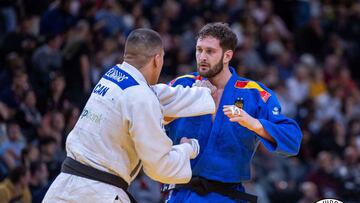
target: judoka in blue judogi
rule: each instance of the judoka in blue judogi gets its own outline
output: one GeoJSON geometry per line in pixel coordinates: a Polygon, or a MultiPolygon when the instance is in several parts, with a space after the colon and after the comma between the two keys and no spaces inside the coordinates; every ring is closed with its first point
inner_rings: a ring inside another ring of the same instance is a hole
{"type": "Polygon", "coordinates": [[[250,169],[251,161],[260,142],[271,152],[287,156],[296,155],[299,150],[302,134],[297,123],[281,114],[281,108],[274,92],[258,82],[238,76],[234,68],[230,68],[229,64],[236,50],[237,42],[237,36],[226,23],[208,23],[198,33],[195,53],[197,66],[197,72],[182,76],[170,82],[171,85],[194,86],[206,86],[212,88],[212,96],[218,109],[214,115],[209,114],[201,116],[177,119],[168,125],[168,134],[174,143],[178,143],[182,136],[196,138],[200,144],[200,153],[196,159],[191,161],[192,177],[190,183],[176,186],[169,198],[168,203],[216,203],[251,202],[256,202],[256,197],[245,193],[242,183],[251,179],[250,169]]]}
{"type": "MultiPolygon", "coordinates": [[[[169,135],[174,142],[178,143],[182,136],[192,137],[199,140],[201,151],[198,157],[191,162],[194,177],[198,176],[210,180],[228,183],[238,183],[233,190],[245,191],[241,182],[250,180],[250,164],[256,150],[261,141],[269,151],[287,156],[296,155],[299,149],[301,138],[301,132],[295,121],[286,117],[281,114],[281,108],[274,92],[259,83],[238,76],[235,72],[233,68],[230,68],[232,75],[225,87],[215,117],[208,115],[177,119],[168,125],[169,135]],[[261,123],[266,131],[274,138],[276,144],[269,142],[248,129],[235,122],[230,122],[228,117],[224,114],[221,107],[225,105],[234,105],[237,100],[242,100],[242,106],[243,110],[253,117],[258,119],[261,123]]],[[[169,202],[219,202],[226,203],[235,201],[227,197],[213,192],[203,196],[196,193],[189,189],[181,188],[173,191],[169,202]]],[[[197,79],[203,79],[196,73],[191,73],[172,81],[172,85],[192,86],[197,79]]]]}

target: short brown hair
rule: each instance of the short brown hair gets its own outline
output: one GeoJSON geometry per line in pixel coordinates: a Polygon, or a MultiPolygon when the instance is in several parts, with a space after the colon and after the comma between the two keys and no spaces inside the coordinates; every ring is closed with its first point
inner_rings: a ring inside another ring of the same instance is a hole
{"type": "Polygon", "coordinates": [[[207,37],[212,37],[219,40],[220,41],[220,45],[221,47],[224,51],[229,50],[235,51],[237,44],[237,37],[236,35],[231,29],[227,23],[216,22],[214,23],[209,23],[204,26],[199,32],[197,38],[197,39],[201,39],[207,37]]]}

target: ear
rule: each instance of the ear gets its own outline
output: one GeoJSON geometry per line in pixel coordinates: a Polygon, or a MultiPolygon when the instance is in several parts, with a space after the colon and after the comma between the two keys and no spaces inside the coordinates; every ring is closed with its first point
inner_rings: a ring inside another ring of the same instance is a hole
{"type": "Polygon", "coordinates": [[[224,52],[223,63],[229,63],[233,56],[233,51],[232,50],[228,50],[224,52]]]}
{"type": "Polygon", "coordinates": [[[161,54],[156,54],[154,57],[154,64],[156,68],[160,67],[161,65],[161,56],[162,58],[161,54]]]}

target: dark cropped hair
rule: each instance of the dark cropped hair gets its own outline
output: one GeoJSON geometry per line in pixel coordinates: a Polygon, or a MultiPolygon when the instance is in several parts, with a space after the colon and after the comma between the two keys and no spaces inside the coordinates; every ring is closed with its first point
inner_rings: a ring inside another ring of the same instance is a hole
{"type": "Polygon", "coordinates": [[[143,52],[148,53],[145,55],[150,55],[154,53],[156,49],[161,48],[162,48],[162,42],[161,37],[158,33],[153,30],[144,28],[140,28],[132,31],[127,38],[125,46],[125,54],[130,48],[134,48],[139,52],[143,52]]]}
{"type": "Polygon", "coordinates": [[[162,42],[161,37],[156,31],[149,29],[143,28],[139,28],[141,29],[136,29],[131,32],[127,38],[125,45],[125,48],[124,53],[125,59],[128,58],[132,58],[134,63],[136,63],[132,65],[137,65],[141,67],[143,65],[147,63],[150,58],[156,54],[160,54],[160,50],[161,52],[163,50],[163,46],[162,42]]]}
{"type": "Polygon", "coordinates": [[[235,51],[237,44],[237,37],[236,35],[231,29],[227,23],[216,22],[214,23],[209,23],[204,26],[199,32],[197,38],[198,39],[200,39],[208,37],[212,37],[219,40],[221,48],[225,51],[230,50],[235,51]]]}

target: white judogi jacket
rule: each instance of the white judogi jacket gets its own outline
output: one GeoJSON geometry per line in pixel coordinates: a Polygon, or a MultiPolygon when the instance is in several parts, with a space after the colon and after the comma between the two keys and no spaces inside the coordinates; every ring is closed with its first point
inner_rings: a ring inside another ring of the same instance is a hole
{"type": "MultiPolygon", "coordinates": [[[[172,87],[162,84],[149,87],[142,74],[128,63],[125,62],[110,69],[96,85],[74,128],[67,137],[66,145],[67,155],[76,160],[100,170],[109,172],[121,177],[130,184],[143,165],[144,172],[152,179],[165,183],[185,183],[189,181],[192,175],[189,158],[195,153],[193,147],[188,143],[173,146],[171,141],[165,133],[162,121],[164,116],[175,117],[182,117],[214,113],[215,105],[208,89],[200,87],[186,88],[180,86],[172,87]]],[[[59,185],[64,184],[56,180],[53,184],[59,185]]]]}

